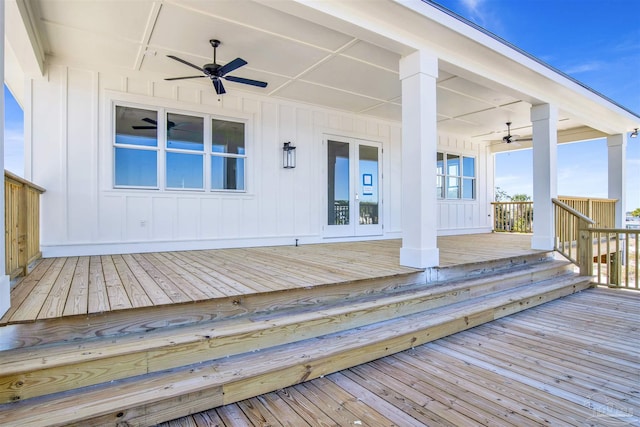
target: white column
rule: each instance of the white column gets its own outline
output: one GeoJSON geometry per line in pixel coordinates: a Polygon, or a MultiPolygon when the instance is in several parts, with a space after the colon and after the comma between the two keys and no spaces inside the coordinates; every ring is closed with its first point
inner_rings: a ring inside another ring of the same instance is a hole
{"type": "Polygon", "coordinates": [[[436,56],[424,51],[417,51],[401,59],[400,64],[400,77],[402,84],[402,224],[403,235],[399,261],[402,265],[420,268],[432,267],[439,265],[439,251],[437,247],[437,204],[436,185],[437,127],[436,84],[438,72],[438,60],[436,56]]]}
{"type": "MultiPolygon", "coordinates": [[[[1,250],[0,263],[0,317],[10,308],[10,282],[9,278],[5,273],[6,269],[5,256],[5,223],[4,219],[5,211],[4,170],[4,89],[0,90],[0,170],[2,171],[3,181],[0,187],[0,210],[3,219],[0,223],[0,246],[1,250]]],[[[4,13],[5,7],[4,0],[0,0],[0,40],[4,40],[4,13]]],[[[0,65],[0,82],[4,83],[4,59],[5,55],[4,48],[4,41],[0,45],[0,52],[1,56],[0,65]]]]}
{"type": "Polygon", "coordinates": [[[557,107],[547,104],[542,104],[531,107],[531,119],[533,127],[533,190],[534,212],[534,232],[532,240],[532,249],[552,250],[554,246],[554,234],[555,230],[552,198],[557,198],[557,107]]]}
{"type": "Polygon", "coordinates": [[[626,206],[625,202],[626,186],[626,170],[625,166],[626,162],[626,136],[621,133],[616,135],[611,135],[607,137],[608,156],[608,198],[613,199],[617,199],[615,225],[616,228],[623,228],[626,220],[626,206]]]}

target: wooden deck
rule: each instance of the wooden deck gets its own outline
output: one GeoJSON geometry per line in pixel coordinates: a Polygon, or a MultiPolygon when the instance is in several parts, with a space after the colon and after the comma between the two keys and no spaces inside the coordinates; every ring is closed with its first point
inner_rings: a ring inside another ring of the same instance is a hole
{"type": "Polygon", "coordinates": [[[505,426],[613,426],[640,425],[640,337],[637,332],[637,314],[640,309],[640,293],[599,288],[584,291],[419,347],[295,386],[163,424],[162,427],[197,426],[318,426],[322,425],[405,426],[470,426],[482,425],[505,426]]]}
{"type": "MultiPolygon", "coordinates": [[[[0,325],[17,324],[71,316],[88,315],[129,309],[171,305],[247,295],[306,289],[334,283],[346,283],[363,280],[395,276],[422,271],[399,265],[400,240],[384,240],[348,243],[331,243],[296,247],[290,246],[193,251],[43,259],[12,291],[12,308],[0,321],[0,325]]],[[[442,268],[536,253],[530,247],[530,235],[483,234],[442,237],[438,239],[442,268]]]]}

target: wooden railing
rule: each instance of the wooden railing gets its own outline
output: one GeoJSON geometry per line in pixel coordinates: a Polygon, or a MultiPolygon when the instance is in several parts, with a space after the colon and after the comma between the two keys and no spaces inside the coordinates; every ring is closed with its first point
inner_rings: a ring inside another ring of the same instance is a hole
{"type": "Polygon", "coordinates": [[[567,204],[557,199],[553,199],[556,223],[555,242],[555,250],[580,267],[580,275],[593,276],[593,282],[597,284],[636,290],[640,290],[639,256],[638,247],[640,230],[621,229],[597,227],[596,222],[567,204]]]}
{"type": "Polygon", "coordinates": [[[616,199],[588,198],[573,197],[567,196],[559,196],[558,200],[569,206],[579,212],[595,221],[595,227],[602,228],[615,228],[615,217],[616,213],[615,208],[617,201],[616,199]]]}
{"type": "Polygon", "coordinates": [[[640,290],[639,258],[638,245],[640,241],[640,230],[597,228],[592,228],[588,230],[593,243],[593,267],[594,281],[598,284],[629,289],[640,290]]]}
{"type": "MultiPolygon", "coordinates": [[[[494,215],[494,232],[508,232],[533,233],[533,220],[534,216],[533,207],[533,202],[529,201],[521,202],[506,201],[504,202],[492,202],[494,215]]],[[[615,207],[617,200],[612,199],[587,198],[564,196],[558,196],[557,200],[579,213],[593,220],[595,227],[602,228],[615,228],[615,207]]]]}
{"type": "Polygon", "coordinates": [[[39,226],[39,196],[46,190],[5,170],[5,258],[6,272],[12,279],[20,275],[26,275],[30,264],[41,256],[39,237],[40,233],[39,226]]]}
{"type": "Polygon", "coordinates": [[[528,201],[518,202],[509,201],[507,202],[493,202],[494,220],[494,231],[499,232],[508,232],[533,233],[533,202],[528,201]]]}
{"type": "Polygon", "coordinates": [[[554,249],[571,261],[579,266],[581,275],[592,275],[592,245],[587,243],[591,237],[588,230],[596,222],[558,199],[553,199],[555,221],[556,221],[554,245],[554,249]]]}

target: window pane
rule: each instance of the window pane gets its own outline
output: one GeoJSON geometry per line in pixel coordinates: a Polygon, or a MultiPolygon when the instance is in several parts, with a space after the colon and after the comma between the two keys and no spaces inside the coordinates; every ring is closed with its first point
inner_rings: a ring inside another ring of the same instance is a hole
{"type": "Polygon", "coordinates": [[[212,122],[212,152],[216,153],[245,154],[244,129],[244,123],[226,121],[213,119],[212,122]]]}
{"type": "Polygon", "coordinates": [[[171,188],[203,189],[203,155],[201,155],[170,152],[166,152],[166,187],[171,188]]]}
{"type": "Polygon", "coordinates": [[[442,175],[444,175],[444,157],[443,153],[439,152],[437,154],[437,174],[442,175]]]}
{"type": "Polygon", "coordinates": [[[359,171],[361,178],[361,186],[359,206],[359,225],[379,224],[379,189],[378,176],[379,170],[378,147],[361,144],[359,147],[359,171]]]}
{"type": "Polygon", "coordinates": [[[463,180],[463,198],[466,199],[475,199],[475,179],[472,179],[466,178],[464,179],[463,180]]]}
{"type": "Polygon", "coordinates": [[[351,161],[350,156],[349,143],[328,140],[328,154],[327,159],[328,175],[327,192],[328,225],[348,225],[350,221],[351,208],[350,203],[350,167],[351,161]]]}
{"type": "Polygon", "coordinates": [[[440,198],[444,198],[444,177],[442,176],[438,176],[436,177],[437,185],[437,197],[440,198]]]}
{"type": "Polygon", "coordinates": [[[157,152],[152,150],[142,150],[115,147],[115,186],[157,187],[157,152]]]}
{"type": "Polygon", "coordinates": [[[203,118],[171,113],[167,113],[167,148],[200,151],[204,151],[203,134],[203,118]]]}
{"type": "Polygon", "coordinates": [[[447,177],[447,199],[459,199],[460,197],[460,178],[451,177],[447,177]]]}
{"type": "Polygon", "coordinates": [[[475,177],[475,159],[471,157],[463,157],[463,173],[465,177],[475,177]]]}
{"type": "Polygon", "coordinates": [[[460,176],[460,156],[456,155],[447,154],[447,175],[454,176],[460,176]]]}
{"type": "Polygon", "coordinates": [[[116,144],[122,144],[142,146],[157,147],[157,111],[134,108],[130,107],[116,106],[116,136],[115,140],[116,144]]]}
{"type": "Polygon", "coordinates": [[[233,158],[229,157],[211,156],[211,185],[213,190],[245,190],[245,158],[233,158]]]}

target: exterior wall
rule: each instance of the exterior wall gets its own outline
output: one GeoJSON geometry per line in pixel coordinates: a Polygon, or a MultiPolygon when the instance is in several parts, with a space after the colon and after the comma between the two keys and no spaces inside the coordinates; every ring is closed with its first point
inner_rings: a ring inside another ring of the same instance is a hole
{"type": "MultiPolygon", "coordinates": [[[[148,251],[267,245],[322,242],[326,210],[326,171],[323,134],[327,133],[381,142],[384,150],[382,187],[384,234],[375,238],[401,238],[401,125],[302,104],[281,101],[233,90],[219,98],[207,87],[145,80],[141,75],[126,76],[51,64],[46,79],[29,80],[27,90],[29,101],[25,109],[27,177],[48,190],[42,197],[42,248],[44,257],[148,251]],[[232,193],[113,189],[113,104],[114,100],[147,107],[157,105],[185,112],[205,113],[247,120],[247,193],[232,193]],[[297,148],[297,168],[286,170],[281,167],[282,143],[290,140],[297,148]]],[[[439,226],[445,233],[479,230],[487,226],[484,181],[487,177],[486,154],[473,144],[451,137],[440,139],[444,149],[477,157],[478,199],[471,202],[441,201],[439,226]]]]}
{"type": "Polygon", "coordinates": [[[492,201],[493,193],[494,170],[493,157],[487,150],[485,146],[473,143],[462,137],[454,135],[439,135],[438,150],[454,154],[459,154],[476,158],[476,200],[439,200],[439,210],[437,215],[439,235],[466,234],[488,232],[492,231],[492,215],[490,202],[492,201]]]}

